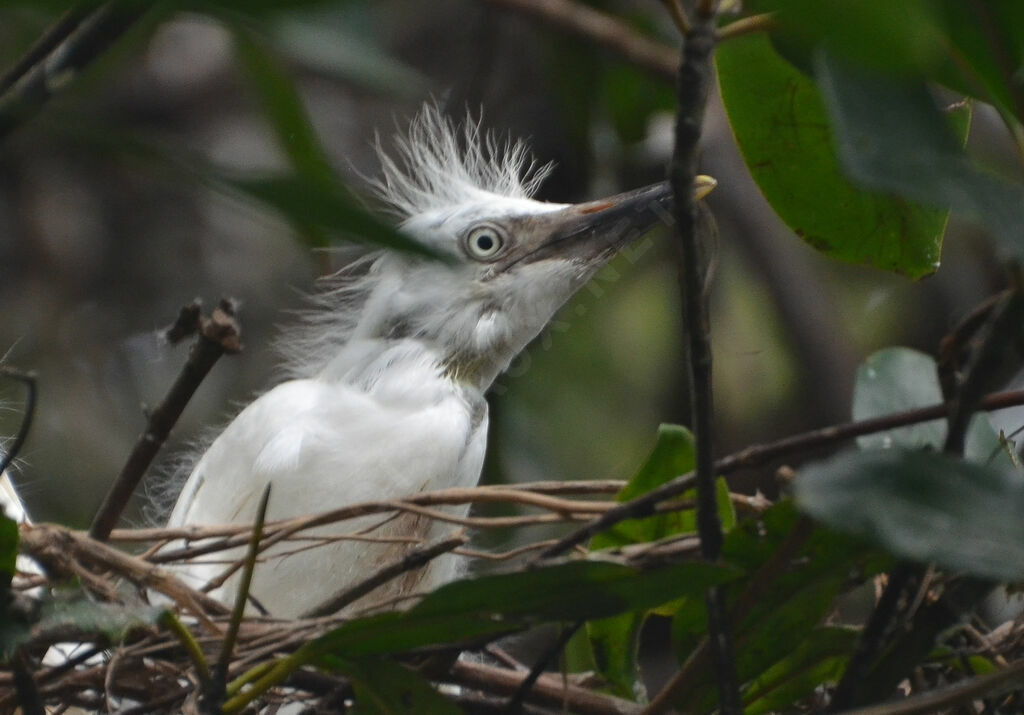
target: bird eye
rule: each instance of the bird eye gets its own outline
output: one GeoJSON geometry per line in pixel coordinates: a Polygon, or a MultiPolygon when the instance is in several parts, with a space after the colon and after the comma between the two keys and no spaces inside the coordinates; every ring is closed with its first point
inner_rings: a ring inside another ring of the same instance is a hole
{"type": "Polygon", "coordinates": [[[470,231],[467,237],[466,244],[468,252],[473,258],[480,260],[490,260],[494,258],[501,252],[504,245],[504,238],[494,226],[478,226],[470,231]]]}

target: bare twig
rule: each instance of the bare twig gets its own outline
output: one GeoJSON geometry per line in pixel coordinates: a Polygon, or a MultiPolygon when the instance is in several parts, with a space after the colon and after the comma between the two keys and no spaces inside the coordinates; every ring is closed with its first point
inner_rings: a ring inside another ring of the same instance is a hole
{"type": "Polygon", "coordinates": [[[567,0],[483,0],[489,4],[501,7],[528,15],[591,42],[662,79],[671,80],[676,74],[678,55],[676,50],[636,32],[621,20],[583,4],[567,0]]]}
{"type": "MultiPolygon", "coordinates": [[[[560,677],[541,675],[530,692],[529,700],[558,707],[563,707],[570,712],[586,713],[590,715],[636,715],[640,710],[639,706],[631,702],[564,683],[560,677]]],[[[529,674],[516,670],[511,670],[483,664],[459,660],[449,670],[449,679],[454,683],[499,694],[510,695],[518,689],[529,674]]]]}
{"type": "Polygon", "coordinates": [[[412,549],[400,559],[379,569],[371,576],[346,588],[304,614],[302,618],[316,618],[335,614],[380,586],[407,572],[423,567],[432,560],[466,543],[469,537],[460,532],[429,545],[412,549]]]}
{"type": "Polygon", "coordinates": [[[8,79],[15,80],[0,96],[0,140],[5,138],[39,109],[55,94],[69,85],[71,80],[125,34],[149,8],[149,3],[126,1],[114,1],[103,6],[85,18],[79,16],[77,10],[65,17],[66,22],[49,31],[9,73],[8,79]]]}
{"type": "MultiPolygon", "coordinates": [[[[834,445],[861,436],[946,417],[949,410],[949,402],[915,409],[875,418],[829,426],[764,444],[753,445],[716,461],[713,470],[721,476],[743,469],[761,466],[774,460],[834,445]]],[[[680,476],[633,500],[619,504],[585,526],[565,536],[539,556],[543,559],[554,557],[578,545],[628,519],[641,518],[654,514],[657,504],[680,495],[694,487],[693,472],[680,476]]],[[[978,403],[978,410],[993,411],[1024,405],[1024,389],[989,394],[978,403]]]]}
{"type": "Polygon", "coordinates": [[[691,28],[689,20],[684,9],[681,4],[680,0],[660,0],[665,7],[673,21],[674,24],[679,31],[681,36],[686,37],[689,33],[691,28]]]}
{"type": "Polygon", "coordinates": [[[768,32],[777,28],[778,24],[772,13],[766,13],[748,16],[734,21],[718,29],[717,38],[719,42],[724,41],[745,35],[760,32],[768,32]]]}
{"type": "Polygon", "coordinates": [[[0,375],[22,382],[26,388],[25,406],[22,421],[18,431],[13,441],[0,460],[0,473],[4,473],[17,457],[27,438],[31,428],[35,412],[37,393],[37,383],[34,373],[27,373],[5,366],[0,368],[0,375]]]}
{"type": "Polygon", "coordinates": [[[87,16],[92,8],[85,5],[79,5],[68,10],[48,29],[44,33],[0,78],[0,94],[7,92],[27,73],[34,67],[41,62],[76,30],[87,16]]]}
{"type": "Polygon", "coordinates": [[[199,385],[216,362],[224,353],[233,354],[241,350],[238,324],[235,320],[233,305],[227,301],[222,301],[209,318],[199,316],[197,303],[186,306],[178,320],[167,333],[170,338],[181,336],[183,315],[198,316],[193,328],[199,335],[180,374],[161,403],[150,412],[146,430],[137,442],[123,468],[104,500],[90,527],[90,535],[95,539],[102,541],[107,539],[133,493],[199,385]]]}
{"type": "Polygon", "coordinates": [[[570,625],[563,627],[558,637],[538,658],[520,685],[509,699],[504,711],[509,715],[514,715],[522,711],[523,705],[531,690],[547,667],[548,663],[562,651],[573,636],[583,625],[584,621],[578,621],[570,625]]]}

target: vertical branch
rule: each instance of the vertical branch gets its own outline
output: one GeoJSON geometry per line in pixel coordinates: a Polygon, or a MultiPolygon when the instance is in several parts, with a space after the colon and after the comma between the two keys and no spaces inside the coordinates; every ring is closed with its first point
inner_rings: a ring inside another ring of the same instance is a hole
{"type": "Polygon", "coordinates": [[[104,500],[90,527],[90,537],[103,541],[107,539],[128,501],[159,451],[196,389],[219,358],[225,353],[235,353],[241,349],[238,326],[234,318],[234,307],[227,301],[223,301],[210,318],[201,317],[198,301],[183,308],[176,323],[166,331],[167,339],[173,343],[194,332],[199,335],[181,372],[162,402],[153,409],[149,416],[146,430],[136,443],[128,459],[104,500]]]}
{"type": "MultiPolygon", "coordinates": [[[[711,61],[715,44],[715,2],[697,2],[696,11],[685,40],[677,83],[677,121],[675,129],[675,146],[670,173],[670,182],[673,189],[680,277],[688,360],[688,379],[691,397],[691,422],[696,445],[697,520],[702,556],[709,560],[718,559],[723,539],[716,501],[713,444],[712,356],[705,286],[706,267],[700,241],[711,229],[710,217],[701,213],[693,195],[693,183],[697,173],[698,147],[712,74],[711,61]]],[[[742,712],[737,685],[728,618],[721,588],[710,588],[706,595],[710,642],[719,694],[720,711],[727,714],[742,712]]]]}

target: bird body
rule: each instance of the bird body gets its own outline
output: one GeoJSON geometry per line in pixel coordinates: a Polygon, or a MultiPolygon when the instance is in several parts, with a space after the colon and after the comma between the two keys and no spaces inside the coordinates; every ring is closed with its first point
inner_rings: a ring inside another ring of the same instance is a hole
{"type": "MultiPolygon", "coordinates": [[[[443,261],[387,251],[374,254],[335,277],[301,330],[285,336],[286,365],[291,379],[264,393],[237,415],[196,464],[171,514],[169,526],[252,523],[264,486],[274,485],[267,516],[270,520],[326,511],[349,503],[392,500],[435,489],[476,485],[483,465],[488,421],[485,393],[496,376],[541,331],[560,306],[622,246],[668,215],[669,191],[664,183],[584,205],[550,204],[529,198],[547,171],[531,164],[521,143],[500,145],[469,122],[460,130],[428,106],[399,141],[397,160],[381,152],[384,176],[375,184],[380,194],[400,216],[402,230],[450,260],[443,261]]],[[[250,594],[274,616],[297,616],[407,552],[411,541],[429,540],[453,528],[412,513],[384,521],[379,514],[345,522],[343,530],[357,537],[299,550],[294,542],[275,544],[256,567],[250,594]]],[[[437,587],[456,572],[452,558],[442,558],[373,592],[354,606],[372,606],[437,587]]],[[[195,587],[213,580],[223,565],[194,563],[181,572],[195,587]]],[[[230,580],[216,593],[232,599],[235,587],[230,580]]],[[[339,524],[314,530],[315,535],[338,534],[339,524]]],[[[468,507],[445,507],[452,515],[465,515],[468,507]]]]}

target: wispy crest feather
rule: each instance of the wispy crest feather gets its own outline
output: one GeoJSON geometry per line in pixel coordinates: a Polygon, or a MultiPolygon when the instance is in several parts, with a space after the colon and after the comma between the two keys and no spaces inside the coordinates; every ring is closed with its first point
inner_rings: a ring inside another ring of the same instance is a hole
{"type": "MultiPolygon", "coordinates": [[[[427,211],[448,208],[481,199],[484,192],[512,198],[530,198],[550,172],[552,165],[536,163],[524,142],[503,139],[481,130],[480,123],[469,115],[461,125],[447,118],[436,105],[427,104],[413,120],[405,134],[395,136],[395,156],[388,155],[378,139],[376,149],[382,167],[380,177],[369,181],[369,187],[401,222],[427,211]]],[[[301,312],[297,323],[283,331],[277,347],[283,358],[283,372],[285,378],[303,378],[315,376],[349,341],[356,329],[364,306],[374,288],[379,285],[388,253],[377,251],[359,258],[336,273],[319,281],[318,289],[310,298],[310,308],[301,312]]]]}
{"type": "Polygon", "coordinates": [[[458,205],[481,198],[481,191],[511,198],[531,198],[550,172],[553,165],[536,163],[524,142],[499,138],[495,135],[481,130],[480,122],[468,116],[460,126],[448,118],[433,104],[427,104],[412,122],[406,135],[395,138],[396,157],[389,156],[377,140],[377,150],[382,166],[382,176],[370,184],[379,198],[401,218],[406,219],[426,211],[458,205]]]}

